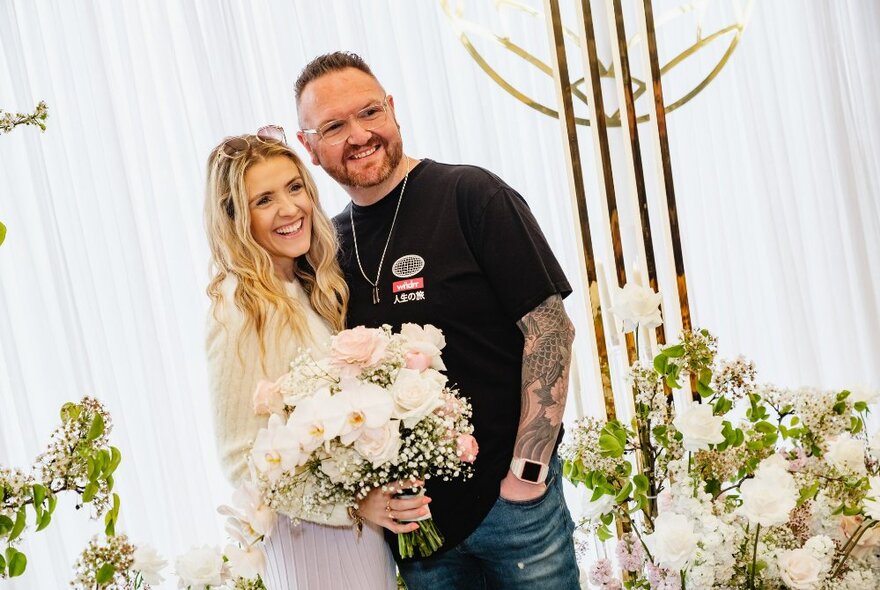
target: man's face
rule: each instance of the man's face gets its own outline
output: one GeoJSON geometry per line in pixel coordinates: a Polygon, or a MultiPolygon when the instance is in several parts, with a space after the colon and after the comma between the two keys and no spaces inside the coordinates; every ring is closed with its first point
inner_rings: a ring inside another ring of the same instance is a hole
{"type": "Polygon", "coordinates": [[[388,179],[399,164],[402,157],[402,141],[394,114],[393,97],[388,96],[388,116],[383,124],[369,131],[359,125],[354,115],[366,107],[381,103],[386,95],[376,79],[354,68],[347,68],[323,76],[309,83],[301,93],[298,108],[300,127],[306,129],[317,129],[334,120],[346,120],[352,133],[345,142],[335,145],[330,145],[318,135],[298,133],[298,137],[310,155],[313,164],[319,165],[335,180],[344,186],[366,188],[378,185],[388,179]]]}

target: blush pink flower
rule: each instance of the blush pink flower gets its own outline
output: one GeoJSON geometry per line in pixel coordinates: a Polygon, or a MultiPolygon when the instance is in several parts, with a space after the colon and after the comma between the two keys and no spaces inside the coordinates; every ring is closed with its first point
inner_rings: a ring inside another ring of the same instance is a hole
{"type": "Polygon", "coordinates": [[[389,342],[388,336],[382,329],[372,329],[361,326],[340,332],[331,339],[331,350],[330,355],[332,364],[341,368],[344,376],[355,376],[364,368],[377,364],[382,360],[389,342]]]}
{"type": "Polygon", "coordinates": [[[265,380],[260,380],[257,385],[253,395],[253,404],[254,412],[258,415],[283,414],[284,408],[283,396],[281,392],[281,387],[284,381],[288,378],[289,374],[283,374],[275,383],[265,380]]]}
{"type": "Polygon", "coordinates": [[[433,358],[420,351],[411,351],[406,353],[405,358],[405,364],[406,368],[421,372],[432,366],[433,358]]]}
{"type": "Polygon", "coordinates": [[[460,460],[467,463],[473,463],[475,460],[479,451],[478,443],[473,435],[467,434],[458,435],[457,442],[457,454],[460,460]]]}

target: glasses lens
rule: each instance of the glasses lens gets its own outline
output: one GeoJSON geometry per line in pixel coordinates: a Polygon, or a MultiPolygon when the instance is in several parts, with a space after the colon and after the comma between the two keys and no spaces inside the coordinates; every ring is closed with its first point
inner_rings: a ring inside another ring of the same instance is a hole
{"type": "MultiPolygon", "coordinates": [[[[365,130],[370,131],[384,124],[387,117],[384,103],[379,103],[365,108],[353,115],[356,120],[359,127],[365,130]]],[[[351,124],[348,119],[344,120],[331,121],[320,129],[321,137],[330,145],[337,145],[347,140],[351,134],[351,124]]]]}
{"type": "Polygon", "coordinates": [[[223,143],[221,151],[228,157],[234,157],[236,156],[248,148],[248,141],[241,137],[230,137],[223,143]]]}
{"type": "Polygon", "coordinates": [[[264,140],[272,140],[281,142],[286,144],[286,136],[283,128],[277,125],[267,125],[258,129],[256,133],[257,137],[264,140]]]}

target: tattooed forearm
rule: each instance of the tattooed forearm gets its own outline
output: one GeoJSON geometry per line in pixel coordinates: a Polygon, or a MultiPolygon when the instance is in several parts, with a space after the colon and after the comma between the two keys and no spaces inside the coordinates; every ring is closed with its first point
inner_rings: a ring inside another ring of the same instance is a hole
{"type": "Polygon", "coordinates": [[[560,295],[553,295],[523,317],[517,324],[525,338],[522,372],[522,391],[521,414],[513,456],[549,463],[561,425],[563,412],[566,402],[572,342],[574,337],[574,328],[564,309],[560,295]]]}

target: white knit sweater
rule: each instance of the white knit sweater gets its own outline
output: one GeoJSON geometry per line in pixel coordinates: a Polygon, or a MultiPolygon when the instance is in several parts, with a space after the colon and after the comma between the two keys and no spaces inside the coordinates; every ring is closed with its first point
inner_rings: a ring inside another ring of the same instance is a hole
{"type": "MultiPolygon", "coordinates": [[[[247,454],[259,430],[267,425],[267,417],[254,414],[252,399],[256,384],[262,379],[274,381],[289,369],[289,365],[301,346],[311,347],[316,355],[325,355],[331,334],[330,327],[312,308],[307,295],[300,284],[295,281],[287,284],[287,293],[298,301],[306,313],[311,342],[303,342],[288,329],[276,339],[274,334],[266,334],[266,356],[261,366],[259,354],[259,345],[256,334],[252,328],[239,339],[246,317],[233,301],[237,280],[230,276],[221,284],[223,299],[207,314],[206,349],[215,436],[220,462],[227,479],[235,486],[248,475],[247,454]]],[[[345,506],[335,506],[329,515],[287,514],[289,516],[336,526],[351,525],[345,506]]],[[[275,312],[270,310],[267,325],[272,326],[275,312]]]]}

